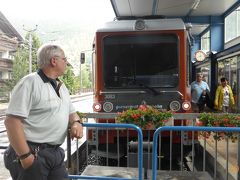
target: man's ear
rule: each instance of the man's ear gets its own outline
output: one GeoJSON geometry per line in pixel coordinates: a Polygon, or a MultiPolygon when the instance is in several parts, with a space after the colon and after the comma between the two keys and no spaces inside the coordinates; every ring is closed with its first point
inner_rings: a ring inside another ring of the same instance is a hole
{"type": "Polygon", "coordinates": [[[57,63],[55,62],[58,60],[54,57],[52,57],[50,61],[50,65],[54,67],[54,65],[55,67],[57,63]]]}

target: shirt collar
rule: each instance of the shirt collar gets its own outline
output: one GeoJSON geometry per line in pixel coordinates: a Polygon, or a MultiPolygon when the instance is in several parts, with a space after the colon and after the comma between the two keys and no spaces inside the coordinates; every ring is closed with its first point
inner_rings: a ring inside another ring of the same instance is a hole
{"type": "Polygon", "coordinates": [[[57,81],[61,82],[60,81],[57,77],[57,79],[53,79],[46,76],[46,74],[44,74],[44,72],[40,69],[39,68],[38,72],[37,72],[43,81],[44,83],[48,83],[48,82],[52,85],[55,90],[56,90],[58,85],[57,81]]]}
{"type": "Polygon", "coordinates": [[[40,68],[37,72],[39,76],[40,76],[44,83],[46,83],[50,81],[50,80],[44,73],[40,68]]]}
{"type": "MultiPolygon", "coordinates": [[[[47,77],[41,69],[40,68],[37,72],[39,76],[40,76],[44,83],[50,82],[56,80],[48,77],[47,77]]],[[[57,77],[56,81],[60,81],[57,77]]]]}
{"type": "Polygon", "coordinates": [[[48,83],[49,82],[52,86],[59,97],[60,97],[60,95],[59,90],[62,84],[60,80],[58,78],[54,79],[47,77],[41,69],[40,68],[37,72],[39,76],[40,76],[44,83],[48,83]],[[59,83],[56,82],[59,81],[59,83]]]}

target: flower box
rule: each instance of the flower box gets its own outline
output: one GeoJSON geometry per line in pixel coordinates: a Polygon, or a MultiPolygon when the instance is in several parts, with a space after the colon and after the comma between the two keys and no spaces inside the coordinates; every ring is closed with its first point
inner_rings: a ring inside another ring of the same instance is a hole
{"type": "Polygon", "coordinates": [[[162,110],[162,111],[147,105],[140,105],[138,109],[129,109],[122,112],[118,113],[118,116],[116,118],[116,122],[121,123],[125,123],[134,124],[142,128],[143,129],[155,129],[161,126],[166,125],[173,125],[172,112],[170,111],[162,110]]]}
{"type": "MultiPolygon", "coordinates": [[[[217,127],[240,127],[240,115],[236,114],[226,114],[208,113],[200,113],[199,117],[196,121],[196,125],[198,126],[217,127]]],[[[200,133],[203,137],[207,138],[212,135],[213,136],[215,140],[219,140],[223,139],[227,136],[229,138],[234,142],[237,138],[238,133],[224,132],[202,132],[200,133]]]]}

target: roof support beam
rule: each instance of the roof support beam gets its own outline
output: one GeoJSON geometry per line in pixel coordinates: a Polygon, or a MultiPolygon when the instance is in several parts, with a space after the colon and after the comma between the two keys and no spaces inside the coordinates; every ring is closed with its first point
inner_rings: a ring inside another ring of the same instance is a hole
{"type": "Polygon", "coordinates": [[[116,1],[115,0],[111,0],[112,7],[117,18],[119,16],[119,12],[117,8],[116,1]]]}
{"type": "Polygon", "coordinates": [[[224,22],[223,17],[222,19],[221,17],[222,21],[220,24],[219,21],[219,17],[218,20],[215,20],[215,18],[211,18],[211,22],[209,28],[210,26],[210,50],[212,51],[216,51],[218,52],[223,50],[224,48],[224,22]],[[217,21],[218,23],[214,23],[217,21]]]}
{"type": "Polygon", "coordinates": [[[220,16],[221,17],[217,16],[180,16],[178,17],[167,17],[170,18],[182,18],[185,23],[189,23],[202,24],[220,23],[222,23],[222,17],[220,16]],[[214,19],[214,23],[213,21],[214,19]]]}
{"type": "Polygon", "coordinates": [[[223,17],[226,17],[227,16],[236,9],[240,6],[240,0],[239,0],[229,8],[223,15],[223,17]]]}
{"type": "Polygon", "coordinates": [[[192,6],[187,14],[187,16],[190,16],[191,15],[193,11],[197,9],[199,5],[201,0],[195,0],[192,5],[192,6]]]}
{"type": "Polygon", "coordinates": [[[152,15],[156,15],[157,13],[157,9],[159,1],[160,0],[153,0],[152,13],[152,15]]]}

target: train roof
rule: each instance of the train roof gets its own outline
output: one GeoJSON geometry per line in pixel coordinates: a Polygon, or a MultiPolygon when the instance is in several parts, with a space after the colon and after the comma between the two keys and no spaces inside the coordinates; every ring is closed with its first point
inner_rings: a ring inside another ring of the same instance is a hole
{"type": "Polygon", "coordinates": [[[144,23],[144,28],[140,30],[142,31],[157,30],[185,30],[186,28],[184,22],[181,20],[183,19],[138,19],[134,20],[118,20],[105,23],[102,27],[97,30],[97,32],[110,32],[129,31],[138,31],[141,29],[137,29],[136,26],[137,22],[141,21],[140,28],[144,23]]]}

